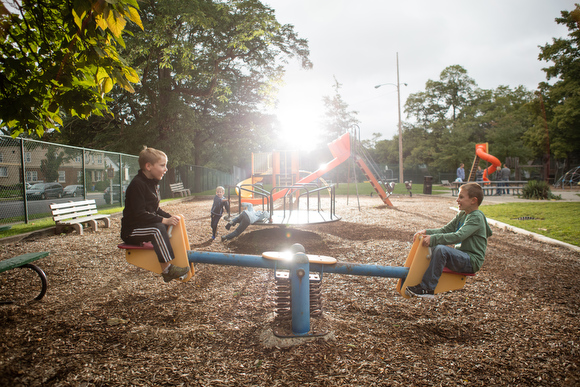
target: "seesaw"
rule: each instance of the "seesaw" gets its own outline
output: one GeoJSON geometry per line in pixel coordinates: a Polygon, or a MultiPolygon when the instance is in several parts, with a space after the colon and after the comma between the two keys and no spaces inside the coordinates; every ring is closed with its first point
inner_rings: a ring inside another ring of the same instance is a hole
{"type": "MultiPolygon", "coordinates": [[[[404,266],[410,269],[405,278],[398,281],[396,290],[405,298],[412,298],[406,294],[405,289],[409,286],[413,286],[418,285],[421,281],[425,272],[428,268],[431,254],[431,249],[422,245],[423,235],[415,240],[409,253],[404,266]]],[[[434,291],[435,294],[456,290],[463,288],[466,283],[466,277],[476,275],[472,273],[458,273],[445,268],[434,291]]]]}
{"type": "MultiPolygon", "coordinates": [[[[175,256],[174,260],[169,262],[179,267],[185,267],[190,266],[190,270],[186,276],[179,279],[183,282],[187,282],[193,277],[194,271],[193,263],[189,262],[188,257],[189,243],[183,215],[179,215],[181,221],[175,226],[169,228],[170,240],[175,256]]],[[[144,269],[161,275],[162,269],[159,261],[151,243],[147,242],[141,246],[137,246],[125,244],[119,244],[118,247],[125,250],[125,256],[127,262],[144,269]]]]}
{"type": "MultiPolygon", "coordinates": [[[[291,312],[293,337],[318,336],[318,334],[310,334],[311,302],[320,303],[319,297],[321,277],[315,280],[318,282],[317,294],[312,296],[312,272],[385,277],[399,279],[395,290],[404,297],[409,298],[405,293],[406,286],[418,285],[429,263],[429,248],[421,245],[422,237],[415,240],[409,253],[404,267],[397,267],[341,262],[332,257],[305,254],[302,245],[294,244],[289,252],[266,252],[261,255],[228,254],[215,252],[195,251],[188,251],[189,244],[185,230],[183,216],[179,225],[174,228],[171,242],[176,254],[176,264],[183,267],[188,261],[191,266],[190,272],[183,282],[189,280],[193,274],[193,263],[200,263],[273,269],[277,272],[275,277],[289,279],[284,284],[286,291],[279,307],[287,308],[291,312]],[[278,270],[289,270],[283,275],[278,275],[278,270]]],[[[128,262],[140,267],[158,273],[162,272],[154,250],[136,246],[118,245],[126,250],[126,257],[128,262]]],[[[434,293],[462,289],[466,282],[466,277],[474,274],[458,273],[444,270],[434,293]]]]}

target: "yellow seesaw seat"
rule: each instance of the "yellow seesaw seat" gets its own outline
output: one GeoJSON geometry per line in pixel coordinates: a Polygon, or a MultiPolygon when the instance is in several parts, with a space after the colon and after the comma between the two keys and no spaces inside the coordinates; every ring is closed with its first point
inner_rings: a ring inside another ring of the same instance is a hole
{"type": "MultiPolygon", "coordinates": [[[[404,266],[409,268],[409,273],[405,279],[399,279],[396,289],[403,297],[410,298],[405,291],[406,287],[410,286],[414,286],[420,283],[424,274],[428,267],[430,258],[430,252],[428,247],[424,247],[421,243],[423,238],[422,236],[416,239],[407,258],[404,266]]],[[[465,286],[467,276],[474,276],[474,273],[457,273],[444,268],[443,272],[435,289],[434,294],[461,289],[465,286]]]]}
{"type": "MultiPolygon", "coordinates": [[[[262,257],[266,259],[282,261],[288,261],[292,260],[293,254],[289,252],[277,252],[269,251],[262,253],[262,257]]],[[[309,258],[309,263],[324,264],[333,264],[337,263],[337,259],[333,257],[317,255],[307,254],[308,260],[309,258]]]]}
{"type": "MultiPolygon", "coordinates": [[[[194,271],[193,263],[189,263],[187,254],[190,246],[187,234],[183,215],[179,215],[180,219],[178,225],[174,226],[170,234],[170,241],[176,258],[169,262],[179,267],[183,267],[190,266],[190,270],[186,277],[180,280],[183,282],[187,282],[193,277],[194,271]]],[[[141,268],[160,274],[162,271],[161,266],[153,247],[150,243],[146,243],[142,246],[136,246],[124,244],[117,245],[118,247],[125,250],[125,256],[127,261],[132,264],[141,268]]]]}

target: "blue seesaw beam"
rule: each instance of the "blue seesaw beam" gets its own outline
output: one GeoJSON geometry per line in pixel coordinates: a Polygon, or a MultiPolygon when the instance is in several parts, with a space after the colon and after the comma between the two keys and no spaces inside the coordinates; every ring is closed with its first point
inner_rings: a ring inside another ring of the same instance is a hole
{"type": "MultiPolygon", "coordinates": [[[[188,251],[188,259],[190,263],[201,263],[221,265],[252,267],[258,268],[275,269],[291,269],[291,261],[270,260],[258,255],[230,254],[215,252],[188,251]]],[[[339,262],[329,265],[325,265],[310,263],[310,271],[351,275],[372,276],[405,279],[409,271],[409,267],[403,267],[383,266],[343,262],[339,262]]]]}

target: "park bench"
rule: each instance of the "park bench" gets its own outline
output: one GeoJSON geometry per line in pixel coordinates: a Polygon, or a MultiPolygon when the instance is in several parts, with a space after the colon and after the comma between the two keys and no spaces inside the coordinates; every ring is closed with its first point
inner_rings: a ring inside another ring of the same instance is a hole
{"type": "MultiPolygon", "coordinates": [[[[498,189],[509,190],[511,195],[519,195],[526,185],[528,181],[489,181],[487,182],[478,182],[482,187],[483,192],[485,196],[492,196],[496,194],[498,189]],[[504,186],[505,183],[508,186],[504,186]]],[[[458,196],[459,187],[467,182],[452,182],[451,187],[452,196],[458,196]]]]}
{"type": "MultiPolygon", "coordinates": [[[[49,252],[43,252],[29,253],[6,259],[0,261],[0,273],[3,273],[13,269],[21,269],[28,268],[34,271],[38,276],[40,280],[41,290],[34,298],[34,300],[39,300],[43,298],[47,289],[47,280],[46,275],[42,269],[36,265],[31,263],[49,255],[49,252]]],[[[4,274],[1,279],[2,285],[2,294],[8,288],[7,283],[11,285],[16,285],[19,283],[24,285],[30,282],[28,276],[22,273],[18,273],[11,273],[9,281],[4,274]]],[[[26,297],[26,293],[20,289],[18,291],[18,298],[26,297]]],[[[0,304],[7,304],[14,303],[14,301],[6,300],[0,300],[0,304]]]]}
{"type": "Polygon", "coordinates": [[[73,227],[81,236],[83,233],[83,228],[89,228],[96,232],[98,229],[97,221],[103,221],[105,229],[106,228],[110,227],[110,215],[104,214],[98,214],[95,199],[90,200],[76,201],[71,201],[64,203],[52,203],[50,206],[56,226],[55,234],[58,234],[68,227],[73,227]]]}
{"type": "Polygon", "coordinates": [[[170,184],[170,188],[174,198],[178,193],[181,197],[192,195],[189,189],[185,188],[182,182],[178,183],[170,184]]]}

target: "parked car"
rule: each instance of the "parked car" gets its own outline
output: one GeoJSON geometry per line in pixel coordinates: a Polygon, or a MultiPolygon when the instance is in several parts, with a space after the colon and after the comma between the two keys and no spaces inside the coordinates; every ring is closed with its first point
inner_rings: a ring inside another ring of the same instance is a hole
{"type": "MultiPolygon", "coordinates": [[[[106,203],[111,205],[113,201],[114,202],[120,202],[119,191],[120,193],[120,184],[114,184],[112,185],[113,191],[113,200],[111,203],[111,200],[110,187],[107,187],[104,191],[104,193],[103,197],[106,203]]],[[[123,184],[123,198],[125,198],[125,196],[127,185],[123,184]]]]}
{"type": "Polygon", "coordinates": [[[36,199],[44,200],[50,197],[62,198],[64,190],[61,184],[54,182],[56,183],[41,183],[33,184],[27,191],[27,198],[31,200],[36,199]]]}
{"type": "Polygon", "coordinates": [[[69,185],[64,188],[63,196],[65,197],[70,196],[72,197],[83,196],[84,192],[84,186],[82,185],[69,185]]]}

